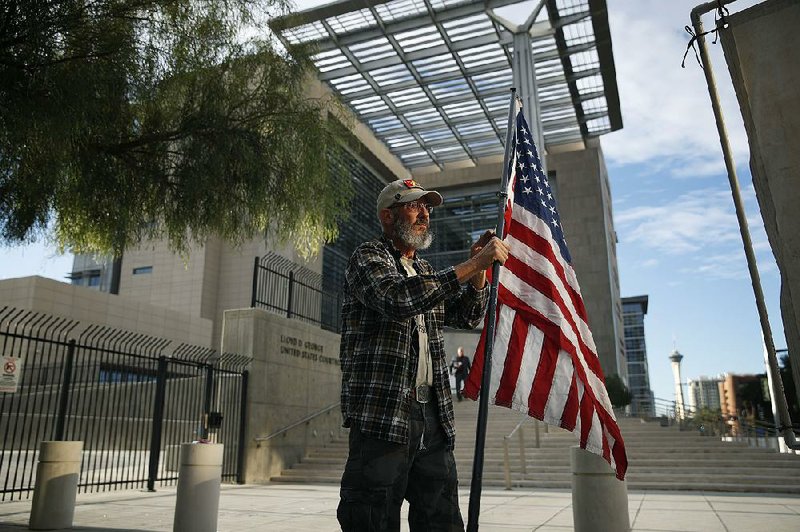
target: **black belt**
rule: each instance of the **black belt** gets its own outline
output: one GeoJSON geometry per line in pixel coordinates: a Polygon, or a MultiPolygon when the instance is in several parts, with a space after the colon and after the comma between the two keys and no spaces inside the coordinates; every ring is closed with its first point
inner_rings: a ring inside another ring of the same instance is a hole
{"type": "Polygon", "coordinates": [[[425,384],[421,384],[411,389],[411,397],[418,402],[423,404],[428,403],[432,399],[433,393],[433,388],[429,385],[425,384]]]}

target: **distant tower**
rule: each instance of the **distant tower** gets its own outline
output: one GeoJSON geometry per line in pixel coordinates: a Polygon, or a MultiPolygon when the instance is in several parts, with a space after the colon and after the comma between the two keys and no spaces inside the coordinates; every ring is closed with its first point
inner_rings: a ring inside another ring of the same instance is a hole
{"type": "Polygon", "coordinates": [[[680,364],[683,358],[683,356],[675,348],[669,358],[671,362],[675,385],[676,416],[680,419],[684,419],[684,401],[681,381],[680,364]]]}

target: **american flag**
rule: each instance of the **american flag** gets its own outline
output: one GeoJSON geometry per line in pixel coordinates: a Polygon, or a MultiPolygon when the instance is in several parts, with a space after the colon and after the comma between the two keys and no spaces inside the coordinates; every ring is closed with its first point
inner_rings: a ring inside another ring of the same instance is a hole
{"type": "MultiPolygon", "coordinates": [[[[489,402],[518,410],[545,422],[574,432],[580,442],[580,447],[602,456],[611,466],[620,480],[624,479],[627,461],[623,440],[608,397],[595,345],[587,323],[586,312],[565,240],[552,189],[543,170],[537,150],[518,102],[510,161],[508,197],[504,238],[510,249],[509,258],[500,270],[489,402]]],[[[481,386],[486,330],[485,326],[464,393],[468,397],[476,400],[481,386]]]]}

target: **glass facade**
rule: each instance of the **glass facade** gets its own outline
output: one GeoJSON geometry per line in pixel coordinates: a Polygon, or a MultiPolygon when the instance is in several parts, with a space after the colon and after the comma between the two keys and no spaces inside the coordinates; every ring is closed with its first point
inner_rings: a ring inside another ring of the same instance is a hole
{"type": "Polygon", "coordinates": [[[432,264],[437,270],[460,263],[468,259],[472,243],[486,231],[495,228],[498,215],[498,199],[496,191],[462,190],[455,191],[440,190],[445,199],[442,206],[436,208],[435,212],[431,217],[431,229],[435,235],[433,243],[429,249],[422,252],[422,256],[432,264]]]}
{"type": "MultiPolygon", "coordinates": [[[[353,196],[349,208],[350,216],[339,225],[339,237],[333,242],[326,245],[323,250],[323,291],[330,293],[338,293],[343,288],[346,264],[357,245],[380,235],[381,229],[376,212],[376,200],[385,183],[374,170],[370,169],[363,161],[347,150],[340,150],[338,165],[351,181],[353,188],[353,196]]],[[[323,309],[323,314],[327,312],[338,312],[338,309],[323,309]]]]}
{"type": "Polygon", "coordinates": [[[624,335],[628,374],[628,386],[632,396],[631,410],[633,414],[646,415],[654,415],[654,398],[649,383],[649,374],[644,333],[644,317],[647,311],[648,296],[638,296],[629,298],[622,298],[624,335]]]}

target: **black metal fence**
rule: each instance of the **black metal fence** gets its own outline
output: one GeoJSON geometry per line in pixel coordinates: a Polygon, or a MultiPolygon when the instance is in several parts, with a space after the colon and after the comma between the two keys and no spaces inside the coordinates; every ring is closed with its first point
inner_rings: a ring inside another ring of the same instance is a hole
{"type": "Polygon", "coordinates": [[[341,325],[341,292],[332,292],[323,290],[321,276],[278,255],[270,253],[262,257],[255,257],[252,288],[251,307],[264,309],[284,315],[289,318],[296,318],[320,326],[324,329],[340,333],[341,325]]]}
{"type": "Polygon", "coordinates": [[[98,491],[125,488],[149,488],[172,484],[177,480],[179,444],[210,438],[224,444],[223,480],[241,481],[249,358],[186,344],[173,346],[169,340],[97,325],[83,326],[78,321],[7,307],[0,310],[0,358],[22,368],[16,391],[0,393],[0,500],[30,497],[34,486],[39,442],[47,440],[80,440],[84,442],[79,491],[98,491]]]}

